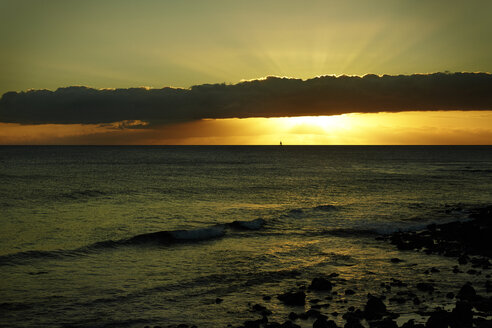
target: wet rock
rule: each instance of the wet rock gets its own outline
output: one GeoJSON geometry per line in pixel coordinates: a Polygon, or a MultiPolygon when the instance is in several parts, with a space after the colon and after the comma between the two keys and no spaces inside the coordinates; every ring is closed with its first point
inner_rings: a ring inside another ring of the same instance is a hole
{"type": "Polygon", "coordinates": [[[223,302],[223,299],[219,298],[216,298],[215,301],[216,304],[219,304],[223,302]]]}
{"type": "Polygon", "coordinates": [[[428,319],[425,326],[427,328],[448,328],[449,320],[449,313],[443,310],[438,310],[434,312],[433,312],[428,319]]]}
{"type": "Polygon", "coordinates": [[[271,296],[270,296],[266,295],[268,296],[263,296],[263,300],[269,301],[270,299],[271,301],[271,296]]]}
{"type": "Polygon", "coordinates": [[[405,323],[400,327],[403,328],[424,328],[426,327],[422,324],[415,324],[415,323],[414,319],[411,319],[405,323]]]}
{"type": "Polygon", "coordinates": [[[260,328],[260,327],[263,322],[262,318],[257,320],[248,320],[243,323],[243,326],[246,328],[260,328]]]}
{"type": "Polygon", "coordinates": [[[439,273],[440,271],[440,270],[434,267],[433,266],[430,270],[431,273],[439,273]]]}
{"type": "Polygon", "coordinates": [[[492,313],[492,298],[479,298],[477,297],[473,303],[473,306],[479,311],[487,313],[492,313]]]}
{"type": "Polygon", "coordinates": [[[267,316],[272,314],[273,313],[264,306],[259,304],[256,304],[252,307],[253,311],[258,312],[263,316],[267,316]]]}
{"type": "Polygon", "coordinates": [[[472,258],[471,260],[473,269],[474,268],[479,268],[488,269],[491,265],[490,261],[486,258],[480,257],[476,257],[478,258],[472,258]]]}
{"type": "Polygon", "coordinates": [[[380,319],[387,311],[386,312],[386,307],[382,300],[380,298],[370,295],[369,294],[369,298],[364,308],[364,314],[365,318],[371,320],[376,319],[380,319]]]}
{"type": "Polygon", "coordinates": [[[346,325],[345,323],[344,328],[366,328],[358,321],[352,321],[350,322],[346,322],[346,325]]]}
{"type": "Polygon", "coordinates": [[[461,265],[466,265],[468,263],[469,259],[470,258],[466,255],[461,255],[458,259],[458,263],[461,265]]]}
{"type": "Polygon", "coordinates": [[[480,272],[474,269],[471,269],[467,271],[467,274],[473,275],[477,275],[481,273],[480,272]]]}
{"type": "Polygon", "coordinates": [[[398,326],[394,320],[388,318],[383,320],[378,321],[374,321],[370,322],[370,328],[398,328],[398,326]]]}
{"type": "Polygon", "coordinates": [[[388,301],[400,304],[404,304],[407,300],[405,298],[401,297],[393,297],[388,299],[390,300],[388,301]]]}
{"type": "Polygon", "coordinates": [[[392,263],[398,263],[403,262],[403,260],[398,258],[391,258],[390,261],[392,263]]]}
{"type": "Polygon", "coordinates": [[[313,324],[312,328],[338,328],[338,327],[334,321],[332,320],[327,321],[326,319],[317,319],[313,324]]]}
{"type": "Polygon", "coordinates": [[[345,295],[354,295],[355,293],[355,291],[351,289],[347,289],[346,291],[345,289],[345,295]]]}
{"type": "Polygon", "coordinates": [[[473,318],[472,307],[468,302],[464,301],[457,301],[456,305],[451,314],[450,326],[453,328],[458,328],[471,327],[473,318]]]}
{"type": "Polygon", "coordinates": [[[311,318],[324,318],[326,319],[327,317],[319,312],[319,311],[315,309],[311,309],[307,311],[306,310],[306,315],[311,318]]]}
{"type": "Polygon", "coordinates": [[[299,318],[298,314],[294,312],[290,312],[288,316],[289,319],[293,321],[297,320],[299,318]]]}
{"type": "Polygon", "coordinates": [[[449,291],[446,295],[446,298],[453,299],[455,297],[454,293],[450,292],[449,291]]]}
{"type": "Polygon", "coordinates": [[[475,321],[475,327],[480,328],[492,328],[492,320],[488,320],[483,318],[477,318],[475,321]]]}
{"type": "Polygon", "coordinates": [[[318,278],[314,278],[312,281],[310,286],[309,287],[310,290],[323,291],[329,291],[331,290],[333,286],[331,282],[327,279],[322,277],[318,278]]]}
{"type": "Polygon", "coordinates": [[[303,320],[307,320],[309,317],[307,313],[303,312],[304,313],[299,313],[298,316],[299,319],[303,320]]]}
{"type": "Polygon", "coordinates": [[[400,280],[399,279],[391,278],[390,286],[391,284],[391,286],[400,287],[406,287],[407,285],[407,284],[400,280]]]}
{"type": "Polygon", "coordinates": [[[458,298],[462,300],[472,301],[473,300],[476,298],[476,292],[474,288],[472,287],[470,283],[466,283],[468,284],[463,285],[458,294],[457,297],[458,298]]]}
{"type": "Polygon", "coordinates": [[[290,321],[287,321],[285,322],[279,327],[284,328],[300,328],[302,327],[290,321]]]}
{"type": "Polygon", "coordinates": [[[285,304],[288,305],[294,305],[292,306],[298,305],[300,306],[305,305],[306,294],[302,291],[297,291],[299,292],[289,292],[279,295],[277,298],[285,304]]]}
{"type": "Polygon", "coordinates": [[[434,287],[432,283],[418,283],[416,286],[418,290],[425,292],[432,293],[434,292],[434,287]]]}
{"type": "Polygon", "coordinates": [[[280,328],[283,326],[280,323],[276,322],[270,322],[264,327],[269,328],[280,328]]]}

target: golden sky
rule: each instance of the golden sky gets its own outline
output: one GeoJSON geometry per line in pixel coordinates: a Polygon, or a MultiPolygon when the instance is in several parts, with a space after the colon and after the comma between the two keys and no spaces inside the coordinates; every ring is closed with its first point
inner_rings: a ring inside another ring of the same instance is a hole
{"type": "Polygon", "coordinates": [[[211,119],[166,126],[159,126],[148,129],[123,129],[117,124],[84,125],[78,124],[69,125],[59,124],[32,125],[0,124],[0,144],[61,144],[78,145],[91,144],[114,145],[122,144],[141,145],[278,145],[281,140],[284,145],[459,145],[490,145],[492,138],[492,111],[439,111],[435,112],[403,112],[397,113],[347,114],[330,116],[283,118],[211,119]]]}
{"type": "MultiPolygon", "coordinates": [[[[230,84],[272,76],[308,79],[318,76],[335,75],[363,76],[367,74],[411,75],[439,72],[492,72],[492,19],[492,0],[453,1],[429,0],[345,0],[273,0],[269,1],[191,0],[180,1],[162,0],[93,0],[77,1],[55,0],[0,0],[0,95],[10,91],[55,90],[61,87],[78,86],[100,89],[128,88],[144,86],[152,88],[176,87],[185,89],[207,83],[223,83],[230,84]]],[[[448,112],[417,112],[425,108],[404,108],[411,112],[398,113],[348,114],[314,118],[254,118],[205,120],[201,117],[181,123],[152,124],[129,126],[140,118],[133,115],[102,121],[92,120],[90,110],[82,109],[79,114],[87,117],[70,123],[48,116],[56,112],[48,105],[34,110],[47,115],[45,120],[29,122],[29,114],[18,121],[1,118],[8,112],[0,106],[0,144],[278,144],[281,139],[286,144],[490,144],[491,106],[486,107],[489,111],[459,112],[457,106],[450,106],[448,112]]],[[[215,117],[209,113],[203,117],[215,117]]]]}

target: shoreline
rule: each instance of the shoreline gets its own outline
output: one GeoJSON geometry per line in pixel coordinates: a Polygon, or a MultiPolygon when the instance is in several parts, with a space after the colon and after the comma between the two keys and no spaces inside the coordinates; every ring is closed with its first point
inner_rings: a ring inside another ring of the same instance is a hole
{"type": "MultiPolygon", "coordinates": [[[[362,290],[355,291],[346,287],[346,281],[336,273],[313,278],[308,286],[301,284],[278,295],[266,295],[255,304],[247,304],[253,319],[226,326],[241,328],[301,328],[305,327],[322,328],[441,328],[492,327],[492,285],[491,281],[492,235],[492,206],[471,210],[469,222],[455,221],[443,224],[431,224],[421,231],[396,232],[376,237],[378,241],[389,243],[404,252],[420,252],[422,256],[435,255],[456,258],[457,264],[450,269],[456,275],[466,275],[463,280],[474,278],[474,283],[466,282],[458,286],[454,290],[438,291],[433,281],[438,277],[440,270],[431,266],[425,273],[434,277],[428,281],[412,284],[393,278],[387,283],[381,283],[378,295],[372,295],[362,290]],[[403,315],[391,312],[387,307],[391,304],[402,304],[411,302],[420,309],[403,315]],[[273,300],[277,300],[291,311],[283,321],[269,319],[274,313],[273,300]],[[355,308],[345,296],[355,294],[367,300],[362,308],[355,308]],[[343,302],[347,311],[342,314],[329,309],[332,302],[343,302]],[[344,288],[344,296],[335,290],[335,286],[344,288]]],[[[197,327],[181,324],[166,326],[176,328],[197,327]]],[[[398,258],[387,258],[396,265],[404,261],[398,258]]],[[[222,303],[224,299],[216,298],[215,304],[222,303]]],[[[162,326],[152,326],[158,328],[162,326]]]]}

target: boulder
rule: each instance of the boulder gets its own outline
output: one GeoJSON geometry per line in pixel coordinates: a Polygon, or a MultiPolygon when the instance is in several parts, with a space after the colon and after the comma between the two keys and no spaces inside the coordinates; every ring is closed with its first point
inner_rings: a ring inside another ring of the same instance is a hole
{"type": "Polygon", "coordinates": [[[306,294],[302,291],[297,291],[299,292],[288,292],[280,295],[279,294],[277,298],[285,304],[288,305],[298,305],[300,306],[305,305],[306,294]]]}
{"type": "Polygon", "coordinates": [[[331,290],[333,286],[331,282],[327,279],[322,277],[318,278],[314,278],[311,283],[309,287],[310,290],[323,291],[329,291],[331,290]]]}
{"type": "Polygon", "coordinates": [[[463,300],[472,301],[477,297],[476,292],[475,290],[470,283],[466,283],[466,284],[462,286],[457,296],[457,298],[463,300]]]}
{"type": "Polygon", "coordinates": [[[369,298],[364,308],[364,314],[365,318],[371,320],[376,319],[380,319],[387,311],[386,312],[386,307],[382,300],[380,298],[370,295],[369,294],[369,298]]]}

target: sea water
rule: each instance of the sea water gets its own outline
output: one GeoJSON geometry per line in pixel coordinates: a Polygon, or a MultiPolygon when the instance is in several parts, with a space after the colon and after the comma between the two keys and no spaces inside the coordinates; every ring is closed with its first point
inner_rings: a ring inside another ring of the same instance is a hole
{"type": "MultiPolygon", "coordinates": [[[[272,310],[271,320],[284,321],[291,309],[275,299],[281,293],[308,284],[312,278],[333,273],[338,274],[327,315],[341,325],[345,321],[333,312],[344,313],[349,305],[362,309],[367,293],[381,294],[381,284],[398,279],[410,285],[431,279],[444,291],[455,288],[471,277],[453,274],[450,269],[457,260],[415,252],[401,252],[388,243],[376,240],[378,234],[401,230],[418,230],[428,224],[467,219],[469,209],[489,205],[492,199],[492,147],[464,146],[329,146],[113,147],[0,147],[0,327],[138,327],[184,323],[201,327],[238,326],[243,320],[260,318],[251,311],[251,304],[260,303],[272,310]],[[423,271],[432,266],[441,271],[430,279],[423,271]],[[405,261],[397,265],[388,260],[394,256],[405,261]],[[354,295],[343,293],[347,288],[356,291],[354,295]]],[[[403,318],[419,309],[416,304],[387,304],[403,318]]],[[[310,294],[310,300],[325,299],[326,295],[310,294]]],[[[312,322],[299,322],[308,328],[312,322]]]]}

